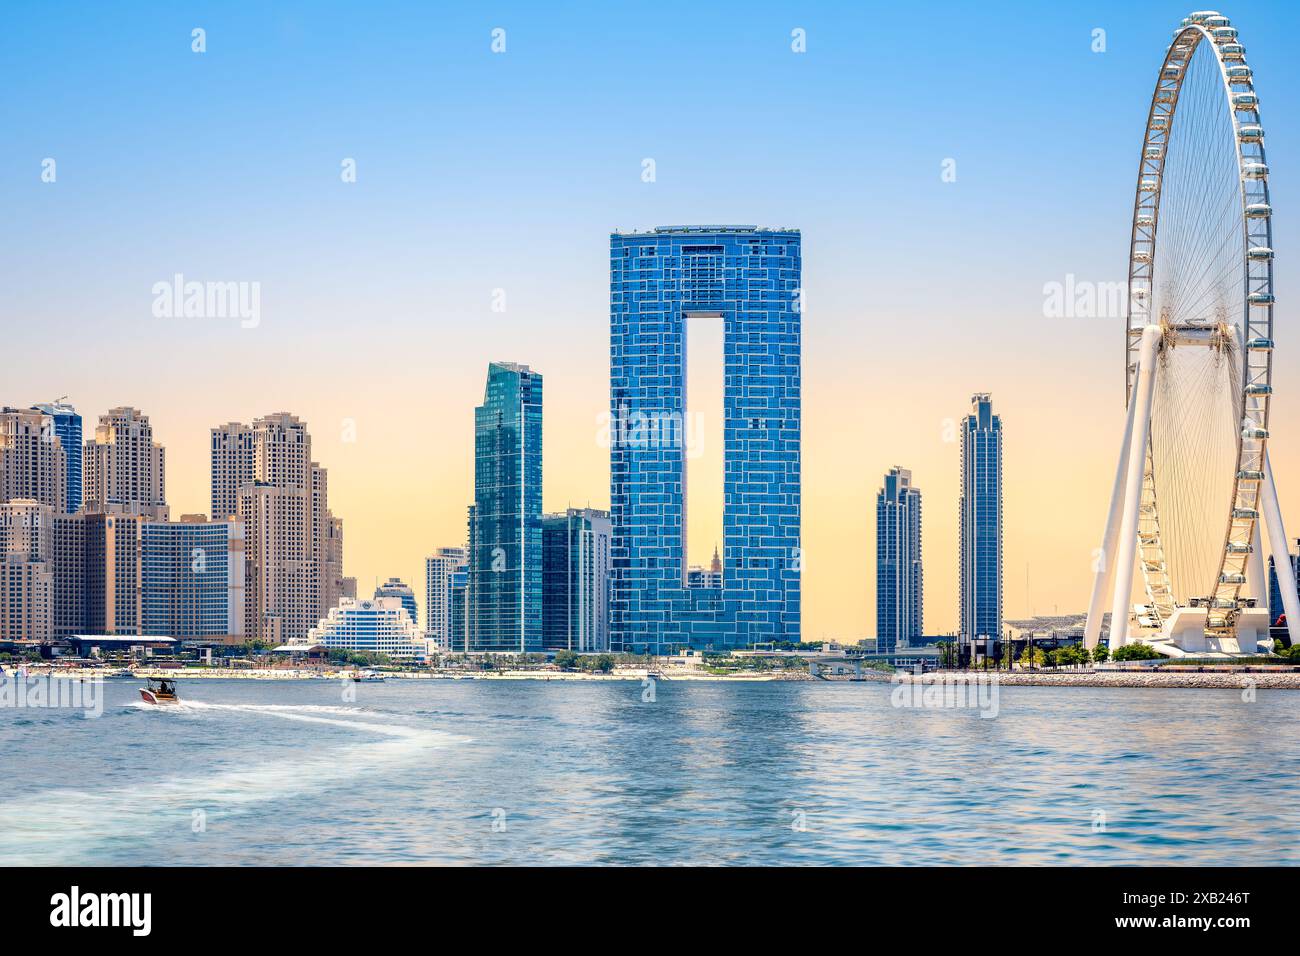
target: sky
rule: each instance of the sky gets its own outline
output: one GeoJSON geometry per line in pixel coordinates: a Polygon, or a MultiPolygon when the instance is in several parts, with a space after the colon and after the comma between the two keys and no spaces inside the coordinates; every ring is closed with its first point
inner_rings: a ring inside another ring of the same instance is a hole
{"type": "MultiPolygon", "coordinates": [[[[1185,3],[696,3],[618,4],[6,3],[0,13],[0,208],[1,403],[21,406],[67,394],[88,424],[117,404],[141,408],[167,450],[167,495],[174,514],[208,511],[208,429],[286,409],[309,422],[315,458],[330,470],[330,506],[345,522],[345,569],[365,592],[392,575],[422,591],[424,554],[463,542],[472,485],[473,416],[490,360],[525,362],[545,375],[544,508],[608,507],[608,461],[600,416],[608,410],[608,233],[682,223],[746,223],[803,230],[803,449],[804,639],[874,635],[875,493],[891,465],[909,467],[923,495],[926,633],[950,632],[956,623],[958,460],[955,426],[976,392],[990,392],[1005,430],[1005,616],[1083,611],[1124,423],[1123,315],[1046,315],[1049,283],[1124,281],[1139,146],[1156,72],[1185,3]],[[179,274],[196,281],[258,283],[259,320],[156,315],[154,286],[179,274]]],[[[1229,8],[1255,74],[1272,174],[1279,307],[1271,451],[1290,532],[1300,535],[1300,347],[1288,331],[1297,143],[1294,3],[1236,3],[1229,8]]]]}

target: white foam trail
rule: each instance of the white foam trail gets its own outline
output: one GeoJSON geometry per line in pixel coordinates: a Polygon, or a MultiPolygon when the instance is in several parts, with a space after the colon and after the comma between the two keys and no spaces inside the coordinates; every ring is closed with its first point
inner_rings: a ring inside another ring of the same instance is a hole
{"type": "MultiPolygon", "coordinates": [[[[468,740],[464,737],[425,728],[355,719],[360,709],[317,705],[214,704],[196,701],[160,706],[140,702],[139,706],[158,713],[182,717],[222,711],[266,715],[299,722],[335,726],[381,736],[381,741],[343,747],[330,753],[222,771],[209,776],[163,778],[132,786],[89,791],[70,788],[47,790],[0,806],[0,865],[54,865],[84,861],[93,856],[95,845],[170,826],[178,828],[177,837],[189,837],[192,810],[204,810],[212,824],[219,815],[243,812],[247,807],[271,799],[304,796],[364,773],[393,769],[427,759],[428,751],[468,740]]],[[[368,710],[366,715],[384,716],[368,710]]]]}

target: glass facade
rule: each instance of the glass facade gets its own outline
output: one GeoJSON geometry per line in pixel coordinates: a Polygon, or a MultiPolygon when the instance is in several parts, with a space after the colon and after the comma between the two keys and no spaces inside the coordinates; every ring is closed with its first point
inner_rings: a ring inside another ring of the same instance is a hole
{"type": "MultiPolygon", "coordinates": [[[[1274,631],[1273,638],[1286,636],[1290,640],[1285,627],[1285,609],[1282,599],[1282,594],[1274,558],[1271,554],[1267,559],[1268,579],[1268,606],[1271,625],[1274,631]]],[[[1300,559],[1294,553],[1289,555],[1293,571],[1297,578],[1297,587],[1300,591],[1300,559]]],[[[1300,548],[1300,540],[1297,540],[1297,547],[1300,548]]]]}
{"type": "Polygon", "coordinates": [[[184,638],[238,636],[243,629],[243,528],[238,522],[144,522],[140,524],[140,634],[184,638]]]}
{"type": "Polygon", "coordinates": [[[61,402],[53,402],[36,405],[32,407],[52,417],[53,431],[65,452],[66,470],[66,512],[73,515],[82,505],[82,471],[83,437],[82,418],[71,405],[61,402]]]}
{"type": "Polygon", "coordinates": [[[992,412],[990,395],[978,394],[972,397],[972,411],[961,423],[960,581],[961,637],[969,641],[983,637],[1000,639],[1002,620],[1002,453],[1003,449],[1000,417],[992,412]]]}
{"type": "Polygon", "coordinates": [[[800,639],[801,238],[798,230],[769,230],[746,226],[659,227],[652,232],[611,235],[611,645],[617,651],[668,653],[680,647],[721,648],[800,639]],[[724,490],[721,588],[689,587],[685,529],[689,410],[686,406],[687,320],[706,317],[722,322],[724,337],[724,490]]]}
{"type": "Polygon", "coordinates": [[[543,646],[546,651],[569,650],[577,652],[607,651],[609,647],[608,613],[610,534],[609,513],[592,509],[569,509],[566,514],[544,515],[542,527],[543,569],[543,646]]]}
{"type": "Polygon", "coordinates": [[[468,645],[467,619],[468,615],[468,571],[462,566],[451,573],[447,579],[448,625],[447,648],[452,652],[458,653],[467,651],[468,645]]]}
{"type": "Polygon", "coordinates": [[[525,366],[511,363],[492,363],[489,367],[484,400],[475,410],[475,486],[470,528],[468,649],[472,652],[501,651],[540,652],[542,648],[542,550],[541,545],[542,469],[542,375],[525,366]]]}
{"type": "Polygon", "coordinates": [[[877,652],[892,653],[899,648],[919,644],[923,630],[922,616],[923,580],[921,554],[921,493],[912,483],[911,471],[894,466],[885,477],[877,498],[877,564],[876,587],[877,611],[877,652]]]}

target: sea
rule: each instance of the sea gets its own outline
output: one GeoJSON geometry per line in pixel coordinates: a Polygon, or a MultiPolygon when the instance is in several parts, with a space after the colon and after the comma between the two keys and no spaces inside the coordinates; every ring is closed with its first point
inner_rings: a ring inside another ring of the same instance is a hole
{"type": "Polygon", "coordinates": [[[915,700],[887,682],[389,680],[361,683],[326,680],[180,680],[181,704],[159,707],[140,701],[138,680],[105,680],[96,707],[0,706],[0,865],[931,865],[935,864],[1222,865],[1300,863],[1300,691],[1003,686],[995,701],[915,700]]]}

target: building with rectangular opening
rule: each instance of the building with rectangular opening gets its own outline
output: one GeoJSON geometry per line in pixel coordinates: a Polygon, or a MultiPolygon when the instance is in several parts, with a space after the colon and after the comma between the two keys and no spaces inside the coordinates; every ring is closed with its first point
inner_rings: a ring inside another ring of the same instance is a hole
{"type": "Polygon", "coordinates": [[[797,230],[731,226],[676,226],[611,236],[611,647],[619,651],[669,653],[682,647],[725,649],[763,641],[800,641],[801,237],[797,230]],[[724,363],[721,436],[705,434],[703,439],[724,442],[721,587],[688,587],[689,565],[686,548],[687,474],[694,409],[687,408],[688,326],[699,318],[722,323],[724,363]]]}

